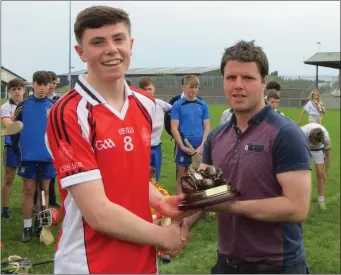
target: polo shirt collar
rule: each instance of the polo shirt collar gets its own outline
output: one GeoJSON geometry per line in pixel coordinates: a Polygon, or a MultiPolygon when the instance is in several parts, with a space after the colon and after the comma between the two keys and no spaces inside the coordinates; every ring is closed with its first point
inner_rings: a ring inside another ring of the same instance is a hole
{"type": "MultiPolygon", "coordinates": [[[[260,123],[267,117],[268,113],[272,108],[268,103],[264,108],[253,116],[248,122],[248,124],[249,126],[253,124],[258,124],[260,123]]],[[[230,121],[229,126],[234,127],[236,126],[236,117],[234,112],[233,114],[230,121]]]]}

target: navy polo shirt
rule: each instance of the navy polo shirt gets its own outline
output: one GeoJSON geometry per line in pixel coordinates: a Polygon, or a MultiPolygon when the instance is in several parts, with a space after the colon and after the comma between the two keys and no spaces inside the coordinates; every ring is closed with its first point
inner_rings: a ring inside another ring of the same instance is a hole
{"type": "MultiPolygon", "coordinates": [[[[293,122],[272,109],[270,105],[267,105],[249,121],[247,130],[242,133],[235,124],[235,115],[233,115],[231,121],[221,125],[211,131],[204,146],[203,163],[220,167],[227,179],[231,181],[231,186],[241,192],[240,200],[255,200],[282,196],[282,189],[275,174],[299,170],[311,170],[311,163],[308,142],[302,130],[293,122]]],[[[305,252],[303,244],[301,224],[265,222],[252,219],[239,215],[224,213],[217,213],[218,225],[218,253],[227,259],[255,262],[273,265],[286,266],[305,262],[305,252]]]]}

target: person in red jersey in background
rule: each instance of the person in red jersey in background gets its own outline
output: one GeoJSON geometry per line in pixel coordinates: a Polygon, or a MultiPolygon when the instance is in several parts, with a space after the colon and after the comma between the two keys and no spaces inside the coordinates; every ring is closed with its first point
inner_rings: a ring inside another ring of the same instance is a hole
{"type": "Polygon", "coordinates": [[[155,112],[155,101],[149,93],[128,86],[124,78],[129,66],[132,53],[133,42],[129,17],[125,11],[107,6],[94,6],[81,11],[77,16],[74,28],[77,44],[75,48],[81,60],[87,63],[88,74],[80,76],[74,88],[54,105],[50,112],[46,138],[46,143],[52,155],[54,165],[58,172],[58,183],[62,199],[64,219],[54,260],[54,274],[87,273],[104,274],[133,273],[157,273],[156,247],[164,250],[176,251],[184,244],[180,236],[180,215],[186,216],[178,210],[179,201],[183,199],[182,195],[164,198],[149,181],[150,153],[152,122],[155,112]],[[178,222],[165,228],[156,225],[152,223],[151,207],[168,217],[178,217],[178,222]]]}

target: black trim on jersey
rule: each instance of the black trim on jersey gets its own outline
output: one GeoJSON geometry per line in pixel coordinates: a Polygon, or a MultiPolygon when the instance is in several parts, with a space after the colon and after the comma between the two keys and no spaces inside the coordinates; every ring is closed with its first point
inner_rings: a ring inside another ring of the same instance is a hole
{"type": "Polygon", "coordinates": [[[100,104],[102,104],[102,102],[87,88],[78,78],[76,82],[76,83],[81,86],[81,87],[89,96],[100,104]]]}
{"type": "Polygon", "coordinates": [[[132,94],[132,95],[135,100],[136,101],[138,106],[141,110],[143,114],[149,123],[152,130],[152,121],[151,117],[146,109],[143,105],[138,99],[135,95],[133,91],[132,94]]]}
{"type": "Polygon", "coordinates": [[[11,97],[9,100],[9,103],[12,105],[17,105],[11,97]]]}
{"type": "Polygon", "coordinates": [[[96,129],[95,131],[96,125],[96,121],[94,120],[93,113],[93,106],[89,103],[88,102],[86,108],[87,108],[89,113],[88,116],[88,122],[90,126],[91,140],[91,144],[92,148],[95,148],[96,134],[96,129]]]}
{"type": "Polygon", "coordinates": [[[196,103],[202,106],[204,106],[202,103],[196,100],[192,101],[185,100],[182,104],[181,102],[181,106],[193,103],[196,103]]]}
{"type": "MultiPolygon", "coordinates": [[[[57,146],[59,147],[59,144],[58,140],[62,139],[62,137],[59,125],[58,118],[58,109],[62,104],[65,101],[61,100],[63,101],[58,101],[53,105],[52,110],[53,114],[50,116],[53,116],[53,121],[51,118],[51,123],[54,136],[55,137],[57,146]],[[57,132],[56,130],[57,128],[57,132]]],[[[75,90],[71,90],[69,94],[66,95],[65,100],[66,102],[69,101],[70,97],[74,98],[74,97],[78,95],[78,94],[75,90]]],[[[64,124],[64,126],[63,131],[65,127],[65,125],[63,116],[65,112],[61,112],[60,116],[61,120],[62,128],[64,124]]],[[[64,133],[66,132],[65,130],[64,133]]]]}
{"type": "Polygon", "coordinates": [[[71,95],[66,99],[65,99],[62,103],[60,114],[60,118],[61,124],[64,134],[66,140],[70,145],[71,143],[71,142],[68,134],[66,130],[66,127],[64,117],[64,110],[66,106],[67,103],[78,95],[79,94],[75,92],[75,93],[71,95]]]}

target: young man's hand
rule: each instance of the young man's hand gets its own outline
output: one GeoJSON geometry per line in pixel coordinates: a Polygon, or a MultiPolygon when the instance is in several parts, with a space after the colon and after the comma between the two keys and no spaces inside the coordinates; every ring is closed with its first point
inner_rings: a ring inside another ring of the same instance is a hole
{"type": "Polygon", "coordinates": [[[181,200],[182,201],[184,198],[184,194],[179,194],[181,195],[177,195],[171,196],[165,199],[160,201],[161,202],[155,207],[156,211],[160,212],[163,215],[171,218],[176,217],[183,213],[183,212],[178,209],[178,206],[181,200]]]}
{"type": "Polygon", "coordinates": [[[185,153],[189,155],[192,155],[192,151],[187,147],[185,146],[181,146],[180,149],[185,153]]]}
{"type": "Polygon", "coordinates": [[[166,255],[173,257],[177,256],[188,244],[188,239],[189,227],[185,224],[181,222],[180,224],[178,221],[173,221],[171,225],[168,227],[174,226],[178,226],[180,230],[180,238],[181,244],[180,246],[175,248],[176,249],[166,249],[163,251],[162,252],[166,255]]]}
{"type": "Polygon", "coordinates": [[[168,230],[168,234],[160,248],[165,255],[168,255],[172,257],[176,255],[175,252],[181,250],[183,246],[184,241],[181,240],[180,225],[180,221],[176,221],[174,222],[165,228],[168,230]]]}

